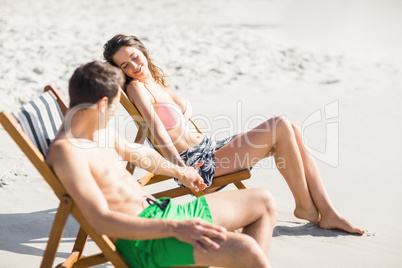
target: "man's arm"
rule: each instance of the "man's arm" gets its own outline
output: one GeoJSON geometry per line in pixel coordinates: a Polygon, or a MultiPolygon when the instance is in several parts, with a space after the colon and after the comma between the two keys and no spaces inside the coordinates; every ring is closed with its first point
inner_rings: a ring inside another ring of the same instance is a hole
{"type": "Polygon", "coordinates": [[[52,157],[49,161],[58,177],[68,193],[72,198],[81,212],[98,234],[105,234],[117,238],[133,239],[133,240],[156,239],[170,237],[174,237],[184,242],[191,243],[195,248],[200,248],[200,243],[208,247],[219,248],[219,245],[212,240],[215,238],[223,240],[226,238],[224,228],[198,219],[194,219],[186,221],[179,221],[160,219],[148,219],[110,210],[108,203],[91,172],[89,159],[87,154],[83,153],[81,149],[61,143],[55,143],[51,149],[51,156],[57,156],[57,160],[52,157]]]}
{"type": "Polygon", "coordinates": [[[178,178],[182,184],[191,189],[196,191],[203,190],[207,187],[196,169],[204,163],[200,163],[193,167],[180,167],[170,162],[164,158],[155,150],[139,144],[134,143],[130,143],[124,138],[116,134],[116,141],[115,146],[118,153],[125,161],[129,161],[135,165],[152,173],[160,175],[164,175],[178,178]]]}

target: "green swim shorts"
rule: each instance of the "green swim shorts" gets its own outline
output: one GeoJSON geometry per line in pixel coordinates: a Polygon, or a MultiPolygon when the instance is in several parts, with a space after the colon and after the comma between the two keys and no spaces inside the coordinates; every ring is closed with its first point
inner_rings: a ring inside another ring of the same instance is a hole
{"type": "MultiPolygon", "coordinates": [[[[144,267],[148,268],[157,267],[184,266],[194,264],[193,249],[192,245],[180,241],[175,238],[163,238],[165,239],[145,240],[132,240],[118,239],[115,244],[117,249],[129,265],[131,267],[144,267]]],[[[208,204],[204,196],[202,196],[191,202],[186,204],[174,204],[170,201],[165,210],[162,210],[156,203],[149,206],[137,216],[144,218],[161,219],[185,220],[195,218],[199,218],[212,223],[212,219],[208,204]]],[[[160,202],[167,198],[157,199],[157,202],[160,202]]]]}

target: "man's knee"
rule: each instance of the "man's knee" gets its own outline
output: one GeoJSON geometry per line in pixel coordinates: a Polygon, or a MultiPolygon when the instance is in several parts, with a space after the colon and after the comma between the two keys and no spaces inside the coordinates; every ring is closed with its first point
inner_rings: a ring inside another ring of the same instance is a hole
{"type": "Polygon", "coordinates": [[[265,208],[265,213],[270,215],[269,216],[275,221],[276,221],[277,209],[275,198],[273,196],[268,190],[261,188],[262,189],[258,189],[259,193],[259,198],[260,196],[262,206],[265,208]]]}
{"type": "Polygon", "coordinates": [[[276,213],[277,215],[276,206],[276,202],[274,196],[267,190],[263,188],[258,188],[260,189],[253,189],[257,192],[254,192],[254,196],[259,198],[258,199],[258,206],[261,212],[262,213],[269,216],[271,218],[271,222],[275,222],[276,220],[276,213]]]}
{"type": "Polygon", "coordinates": [[[259,244],[257,243],[255,239],[245,234],[242,240],[243,251],[238,253],[242,256],[247,263],[249,267],[266,267],[267,260],[267,256],[265,256],[265,255],[259,244]]]}

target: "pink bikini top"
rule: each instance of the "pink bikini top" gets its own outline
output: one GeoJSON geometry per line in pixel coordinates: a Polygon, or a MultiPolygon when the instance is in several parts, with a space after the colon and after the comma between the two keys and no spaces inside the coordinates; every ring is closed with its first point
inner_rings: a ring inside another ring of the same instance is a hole
{"type": "Polygon", "coordinates": [[[191,117],[192,109],[191,103],[186,99],[186,106],[183,112],[180,107],[176,104],[160,102],[157,102],[155,97],[147,87],[144,83],[145,87],[155,100],[154,108],[156,112],[163,124],[166,130],[175,128],[180,125],[181,121],[184,119],[188,120],[191,117]]]}

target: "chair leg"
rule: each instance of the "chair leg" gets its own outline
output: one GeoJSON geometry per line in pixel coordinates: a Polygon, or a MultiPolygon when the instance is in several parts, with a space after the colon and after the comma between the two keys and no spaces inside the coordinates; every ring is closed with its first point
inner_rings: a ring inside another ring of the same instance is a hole
{"type": "Polygon", "coordinates": [[[64,232],[65,227],[72,205],[72,201],[70,197],[65,196],[61,199],[60,204],[53,223],[52,228],[49,235],[49,239],[46,248],[40,268],[48,268],[52,267],[56,254],[59,245],[64,232]]]}
{"type": "Polygon", "coordinates": [[[80,227],[80,228],[77,235],[75,245],[74,243],[73,251],[78,251],[82,253],[83,251],[88,238],[88,234],[84,231],[82,227],[80,227]]]}
{"type": "Polygon", "coordinates": [[[82,254],[88,238],[88,234],[84,231],[82,227],[80,227],[79,231],[78,231],[73,249],[70,255],[66,260],[60,267],[61,268],[73,267],[76,262],[81,258],[82,254]]]}
{"type": "Polygon", "coordinates": [[[236,182],[234,183],[237,188],[240,189],[247,189],[245,185],[244,186],[243,182],[239,181],[241,182],[236,182]]]}

